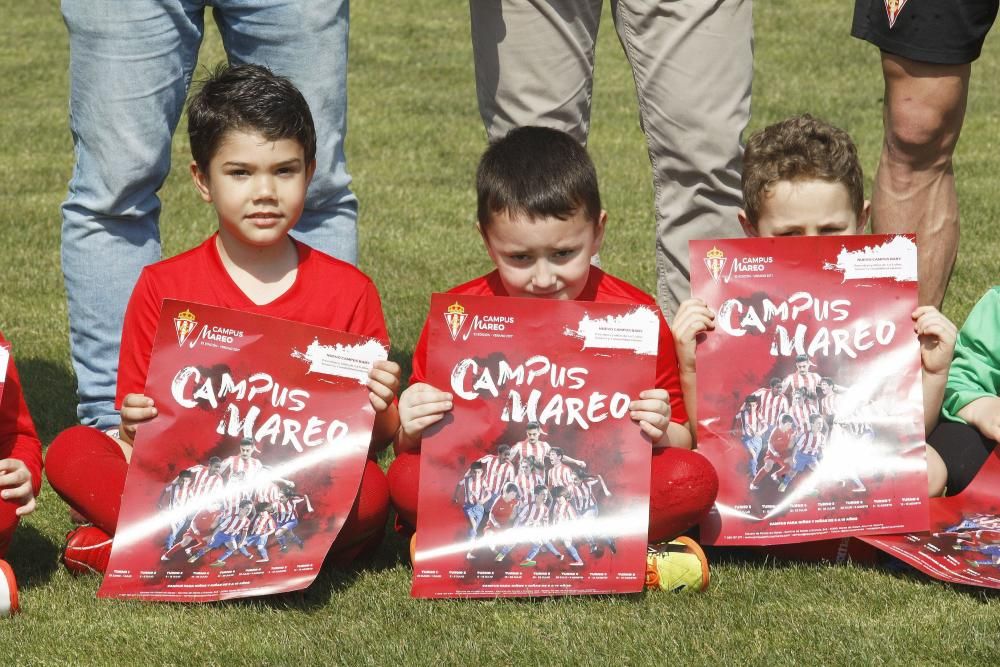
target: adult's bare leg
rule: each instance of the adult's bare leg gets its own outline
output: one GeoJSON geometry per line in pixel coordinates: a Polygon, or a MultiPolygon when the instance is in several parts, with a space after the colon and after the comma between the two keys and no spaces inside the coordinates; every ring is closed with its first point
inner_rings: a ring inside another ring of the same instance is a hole
{"type": "Polygon", "coordinates": [[[873,231],[877,233],[917,233],[919,246],[919,299],[921,304],[941,306],[956,258],[959,238],[959,214],[952,159],[965,116],[971,64],[945,65],[924,63],[883,52],[882,63],[885,86],[884,121],[884,141],[872,197],[873,231]]]}

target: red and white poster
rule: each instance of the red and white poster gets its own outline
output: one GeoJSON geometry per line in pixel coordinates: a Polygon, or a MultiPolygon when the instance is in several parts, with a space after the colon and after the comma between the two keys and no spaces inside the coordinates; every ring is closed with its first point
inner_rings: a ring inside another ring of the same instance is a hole
{"type": "Polygon", "coordinates": [[[413,597],[490,597],[637,592],[644,586],[651,447],[627,413],[631,399],[654,385],[659,320],[653,309],[634,305],[436,294],[432,297],[429,336],[428,383],[453,394],[453,411],[423,437],[413,597]]]}
{"type": "Polygon", "coordinates": [[[916,247],[912,236],[858,236],[732,239],[690,242],[692,292],[716,313],[715,327],[696,345],[698,448],[714,465],[721,480],[716,506],[701,527],[701,539],[708,544],[765,545],[808,541],[831,537],[926,530],[928,523],[927,477],[924,444],[920,355],[911,315],[917,304],[916,247]]]}
{"type": "Polygon", "coordinates": [[[145,390],[155,403],[159,414],[138,430],[108,568],[98,596],[170,601],[205,601],[270,594],[303,588],[313,582],[356,497],[375,419],[364,381],[374,360],[387,358],[383,342],[314,326],[194,303],[164,300],[145,390]]]}
{"type": "Polygon", "coordinates": [[[1000,453],[994,452],[969,486],[957,496],[930,499],[930,532],[863,538],[867,542],[906,562],[928,575],[948,582],[1000,589],[1000,453]]]}

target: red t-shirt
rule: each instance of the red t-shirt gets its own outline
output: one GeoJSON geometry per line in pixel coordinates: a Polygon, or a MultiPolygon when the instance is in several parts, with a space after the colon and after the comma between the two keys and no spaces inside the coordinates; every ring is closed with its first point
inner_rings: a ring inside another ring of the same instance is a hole
{"type": "MultiPolygon", "coordinates": [[[[649,306],[655,310],[660,322],[655,384],[653,388],[662,388],[668,390],[671,409],[671,421],[683,424],[689,420],[684,405],[674,344],[672,334],[653,298],[636,287],[592,266],[586,285],[577,300],[601,303],[620,303],[649,306]]],[[[451,289],[448,293],[453,294],[481,296],[508,296],[497,271],[485,275],[451,289]]],[[[425,323],[414,351],[410,384],[426,382],[428,319],[425,323]]]]}
{"type": "Polygon", "coordinates": [[[123,325],[115,406],[120,408],[123,398],[130,393],[143,393],[156,329],[163,299],[170,298],[281,318],[376,338],[387,343],[388,338],[379,296],[373,282],[358,269],[299,242],[295,243],[300,258],[295,282],[286,292],[268,304],[257,305],[236,285],[223,265],[216,246],[216,234],[200,245],[184,253],[148,266],[143,270],[129,300],[123,325]]]}
{"type": "MultiPolygon", "coordinates": [[[[41,487],[42,453],[41,444],[23,396],[21,385],[11,354],[7,364],[6,373],[0,399],[0,459],[11,458],[21,460],[30,472],[33,492],[37,497],[41,487]]],[[[0,343],[6,343],[6,340],[0,332],[0,343]]]]}

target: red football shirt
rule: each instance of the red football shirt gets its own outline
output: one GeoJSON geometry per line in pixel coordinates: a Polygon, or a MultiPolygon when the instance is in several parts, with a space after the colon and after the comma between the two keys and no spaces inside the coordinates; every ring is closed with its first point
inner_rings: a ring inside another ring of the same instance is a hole
{"type": "MultiPolygon", "coordinates": [[[[689,420],[684,406],[679,377],[679,373],[672,334],[653,298],[636,287],[592,266],[586,285],[577,300],[601,303],[620,303],[649,306],[656,311],[660,322],[655,387],[666,389],[669,394],[671,410],[671,421],[683,424],[689,420]]],[[[448,293],[453,294],[481,296],[508,296],[497,271],[485,275],[451,289],[448,293]]],[[[426,381],[428,321],[425,322],[414,352],[410,384],[426,381]]]]}
{"type": "MultiPolygon", "coordinates": [[[[20,380],[11,354],[8,362],[0,400],[0,459],[11,458],[21,460],[30,472],[33,492],[37,496],[41,487],[42,453],[41,444],[23,396],[20,380]]],[[[0,343],[7,342],[1,332],[0,343]]]]}
{"type": "Polygon", "coordinates": [[[216,246],[216,234],[200,245],[184,253],[146,267],[141,274],[128,303],[123,326],[115,407],[119,408],[125,395],[144,391],[154,337],[163,299],[172,298],[280,318],[376,338],[387,343],[388,338],[379,296],[373,282],[358,269],[299,242],[295,242],[299,257],[298,271],[294,282],[288,290],[270,303],[259,305],[250,300],[232,279],[223,265],[216,246]]]}

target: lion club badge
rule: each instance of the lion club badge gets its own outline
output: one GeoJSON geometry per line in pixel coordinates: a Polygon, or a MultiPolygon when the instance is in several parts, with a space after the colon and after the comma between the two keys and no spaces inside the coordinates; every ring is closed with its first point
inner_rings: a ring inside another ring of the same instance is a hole
{"type": "Polygon", "coordinates": [[[193,313],[186,309],[186,310],[178,314],[173,320],[178,340],[179,346],[182,346],[191,333],[195,328],[197,324],[196,317],[193,313]]]}
{"type": "Polygon", "coordinates": [[[890,30],[892,28],[907,1],[908,0],[885,0],[885,4],[890,30]]]}
{"type": "Polygon", "coordinates": [[[704,260],[709,272],[714,282],[718,283],[720,277],[727,261],[723,252],[713,245],[711,250],[707,252],[704,260]]]}
{"type": "Polygon", "coordinates": [[[448,326],[448,330],[453,340],[456,340],[468,316],[465,312],[465,308],[455,301],[447,310],[444,317],[448,326]]]}

